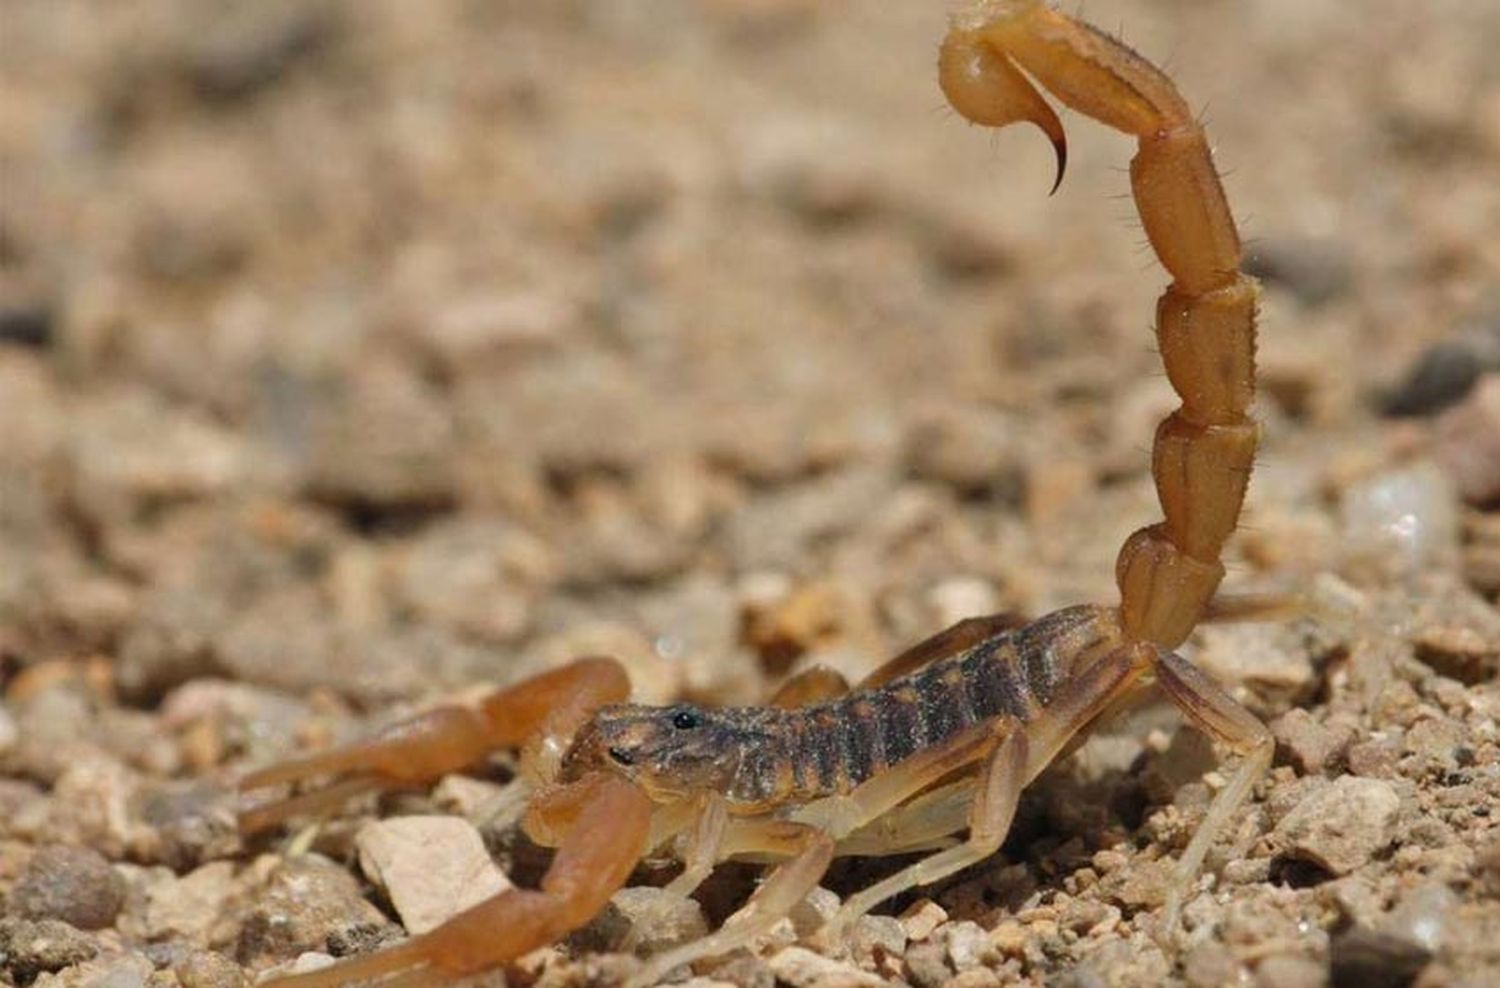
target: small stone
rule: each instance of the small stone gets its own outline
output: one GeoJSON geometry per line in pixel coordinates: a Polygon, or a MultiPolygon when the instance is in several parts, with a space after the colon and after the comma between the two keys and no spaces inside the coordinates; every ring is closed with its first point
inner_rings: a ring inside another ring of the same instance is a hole
{"type": "Polygon", "coordinates": [[[1500,502],[1500,372],[1485,376],[1464,402],[1443,415],[1438,421],[1435,454],[1465,501],[1479,508],[1500,502]]]}
{"type": "Polygon", "coordinates": [[[1256,985],[1260,988],[1323,988],[1328,983],[1326,965],[1314,958],[1289,954],[1277,954],[1263,959],[1256,968],[1256,985]]]}
{"type": "Polygon", "coordinates": [[[961,972],[978,967],[994,956],[994,952],[985,931],[975,922],[964,920],[949,924],[945,929],[943,938],[946,946],[948,960],[956,972],[961,972]]]}
{"type": "Polygon", "coordinates": [[[934,940],[929,940],[912,944],[909,948],[904,959],[905,969],[910,981],[919,988],[940,988],[954,973],[948,963],[946,950],[943,944],[934,940]]]}
{"type": "Polygon", "coordinates": [[[50,919],[35,920],[8,917],[0,919],[0,968],[9,973],[17,984],[27,984],[40,973],[57,971],[88,960],[97,955],[99,949],[94,939],[62,921],[50,919]]]}
{"type": "Polygon", "coordinates": [[[1004,955],[1015,957],[1023,956],[1031,935],[1023,924],[1013,919],[1005,919],[990,932],[990,940],[995,949],[1004,955]]]}
{"type": "Polygon", "coordinates": [[[1362,865],[1391,841],[1400,800],[1394,789],[1384,781],[1345,776],[1306,797],[1277,824],[1273,837],[1288,857],[1313,863],[1334,875],[1345,875],[1362,865]]]}
{"type": "Polygon", "coordinates": [[[211,951],[197,951],[175,964],[173,970],[182,988],[246,988],[250,983],[248,976],[238,965],[222,955],[211,951]]]}
{"type": "Polygon", "coordinates": [[[864,967],[875,967],[883,971],[888,961],[894,959],[897,966],[907,947],[908,936],[902,924],[895,917],[866,914],[856,922],[850,936],[850,951],[857,963],[864,967]]]}
{"type": "Polygon", "coordinates": [[[362,870],[372,883],[384,890],[408,932],[415,935],[429,931],[458,913],[513,886],[490,859],[478,830],[466,820],[455,816],[407,816],[375,821],[362,827],[354,838],[362,870]]]}
{"type": "Polygon", "coordinates": [[[941,924],[947,921],[948,914],[941,906],[929,899],[923,898],[909,906],[898,918],[910,941],[922,941],[928,939],[941,924]]]}
{"type": "Polygon", "coordinates": [[[1415,574],[1432,565],[1445,563],[1457,557],[1459,524],[1457,499],[1450,478],[1432,463],[1425,462],[1414,466],[1380,474],[1355,484],[1344,491],[1341,503],[1344,535],[1350,560],[1383,575],[1415,574]]]}
{"type": "Polygon", "coordinates": [[[1240,967],[1229,947],[1219,941],[1206,941],[1195,946],[1183,957],[1183,978],[1193,988],[1215,988],[1215,986],[1235,984],[1239,981],[1240,967]]]}
{"type": "Polygon", "coordinates": [[[145,934],[151,940],[183,938],[206,946],[211,931],[219,921],[227,902],[235,890],[235,866],[230,862],[211,862],[180,878],[174,877],[165,882],[150,886],[146,891],[145,934]]]}
{"type": "Polygon", "coordinates": [[[1443,883],[1433,882],[1418,886],[1402,896],[1386,918],[1381,931],[1409,942],[1430,953],[1436,953],[1445,945],[1456,910],[1461,906],[1460,898],[1443,883]]]}
{"type": "Polygon", "coordinates": [[[646,957],[707,935],[708,925],[700,905],[693,899],[658,887],[641,886],[619,889],[602,912],[569,939],[571,947],[597,952],[617,951],[629,941],[638,956],[646,957]]]}
{"type": "Polygon", "coordinates": [[[1171,884],[1173,866],[1169,860],[1137,860],[1134,865],[1116,873],[1105,884],[1119,905],[1130,911],[1136,911],[1156,908],[1164,904],[1171,884]]]}
{"type": "Polygon", "coordinates": [[[1332,988],[1405,988],[1413,982],[1432,955],[1424,948],[1403,939],[1359,927],[1355,927],[1333,938],[1330,944],[1330,967],[1332,988]]]}
{"type": "Polygon", "coordinates": [[[27,919],[58,919],[82,930],[102,929],[112,925],[123,901],[124,884],[104,857],[92,849],[57,845],[43,848],[34,854],[10,892],[7,905],[17,916],[27,919]]]}
{"type": "Polygon", "coordinates": [[[779,951],[769,959],[769,966],[778,981],[796,988],[810,988],[815,985],[824,988],[839,986],[843,988],[878,988],[886,983],[882,978],[843,963],[829,959],[803,947],[789,946],[779,951]]]}
{"type": "Polygon", "coordinates": [[[1322,772],[1349,743],[1353,735],[1349,731],[1334,732],[1302,708],[1294,708],[1275,720],[1269,725],[1277,744],[1279,754],[1306,776],[1322,772]]]}
{"type": "Polygon", "coordinates": [[[325,951],[338,954],[357,945],[371,949],[396,932],[395,926],[361,895],[359,885],[347,870],[320,856],[311,854],[279,862],[271,869],[263,888],[256,891],[244,918],[236,950],[236,958],[250,966],[259,966],[310,951],[325,951]]]}

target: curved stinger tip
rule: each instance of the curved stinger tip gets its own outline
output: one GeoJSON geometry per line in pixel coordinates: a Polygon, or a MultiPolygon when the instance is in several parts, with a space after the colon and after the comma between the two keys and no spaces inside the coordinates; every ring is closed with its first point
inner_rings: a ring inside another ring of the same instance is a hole
{"type": "Polygon", "coordinates": [[[1049,197],[1055,194],[1059,189],[1065,175],[1068,157],[1066,137],[1060,133],[1051,139],[1056,157],[1056,169],[1054,183],[1049,192],[1049,197]]]}

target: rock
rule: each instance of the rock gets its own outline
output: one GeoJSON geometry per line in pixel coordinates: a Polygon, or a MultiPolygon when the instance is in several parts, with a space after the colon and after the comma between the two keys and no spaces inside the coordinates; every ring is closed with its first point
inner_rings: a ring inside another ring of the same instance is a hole
{"type": "Polygon", "coordinates": [[[1264,958],[1256,967],[1256,985],[1260,988],[1323,988],[1327,983],[1327,972],[1325,964],[1314,958],[1290,954],[1277,954],[1264,958]]]}
{"type": "Polygon", "coordinates": [[[385,891],[407,931],[415,935],[432,929],[458,913],[513,886],[490,859],[478,830],[463,818],[452,816],[407,816],[376,821],[363,826],[354,838],[362,871],[371,882],[385,891]]]}
{"type": "Polygon", "coordinates": [[[82,930],[96,930],[111,926],[123,902],[124,883],[103,856],[88,848],[55,845],[43,848],[34,854],[10,892],[6,905],[18,916],[25,919],[58,919],[82,930]]]}
{"type": "Polygon", "coordinates": [[[769,965],[778,981],[796,988],[872,988],[878,988],[886,983],[882,978],[851,966],[822,956],[803,947],[789,946],[779,951],[769,959],[769,965]]]}
{"type": "Polygon", "coordinates": [[[223,955],[209,951],[196,951],[174,965],[173,970],[182,988],[248,988],[251,980],[241,968],[223,955]]]}
{"type": "Polygon", "coordinates": [[[950,923],[945,927],[943,937],[948,960],[955,971],[961,973],[981,966],[994,959],[996,952],[989,940],[987,933],[976,923],[966,920],[950,923]]]}
{"type": "Polygon", "coordinates": [[[1240,623],[1204,626],[1197,632],[1202,644],[1194,662],[1262,717],[1277,714],[1309,699],[1317,686],[1317,676],[1306,646],[1291,629],[1267,623],[1240,623]]]}
{"type": "Polygon", "coordinates": [[[883,974],[888,963],[893,960],[897,968],[908,944],[908,936],[902,924],[892,916],[866,914],[856,922],[850,934],[850,949],[852,957],[862,967],[880,969],[883,974]]]}
{"type": "Polygon", "coordinates": [[[1450,477],[1428,461],[1417,465],[1380,474],[1350,486],[1343,493],[1341,504],[1344,537],[1350,562],[1387,575],[1415,574],[1435,564],[1444,564],[1457,557],[1458,529],[1457,497],[1450,477]]]}
{"type": "Polygon", "coordinates": [[[220,861],[209,863],[180,878],[174,877],[164,882],[149,886],[146,892],[145,936],[152,940],[182,938],[202,946],[207,946],[212,931],[223,915],[227,902],[235,891],[235,866],[230,862],[220,861]]]}
{"type": "Polygon", "coordinates": [[[134,793],[130,803],[131,818],[136,825],[131,830],[131,851],[136,860],[166,863],[176,871],[188,871],[205,861],[234,855],[242,848],[236,815],[239,797],[234,789],[211,777],[197,780],[167,780],[143,785],[134,793]]]}
{"type": "Polygon", "coordinates": [[[910,945],[903,959],[906,979],[919,988],[938,988],[946,983],[954,973],[948,962],[945,946],[935,938],[914,943],[910,945]]]}
{"type": "Polygon", "coordinates": [[[1459,897],[1447,886],[1438,882],[1430,882],[1419,886],[1402,895],[1383,923],[1381,932],[1394,936],[1414,945],[1431,954],[1437,954],[1448,938],[1461,903],[1459,897]]]}
{"type": "Polygon", "coordinates": [[[260,966],[311,951],[325,951],[336,955],[370,949],[396,934],[397,928],[361,896],[358,884],[347,870],[316,854],[282,861],[269,872],[263,889],[254,894],[244,917],[236,949],[237,959],[248,966],[260,966]]]}
{"type": "Polygon", "coordinates": [[[1277,744],[1279,755],[1296,767],[1301,774],[1308,775],[1320,773],[1346,750],[1353,736],[1351,729],[1331,730],[1302,708],[1294,708],[1275,720],[1269,725],[1277,744]]]}
{"type": "Polygon", "coordinates": [[[702,937],[708,933],[708,925],[700,905],[693,899],[661,888],[641,886],[621,889],[612,898],[608,906],[586,926],[569,938],[570,945],[595,952],[617,951],[629,942],[636,955],[645,957],[702,937]]]}
{"type": "Polygon", "coordinates": [[[1278,285],[1287,289],[1305,305],[1314,306],[1328,302],[1346,293],[1350,285],[1353,268],[1346,243],[1336,238],[1315,238],[1291,236],[1271,236],[1262,241],[1245,257],[1244,270],[1271,285],[1278,285]]]}
{"type": "Polygon", "coordinates": [[[1400,807],[1400,798],[1389,784],[1375,779],[1344,777],[1324,787],[1317,788],[1293,808],[1276,826],[1273,837],[1285,856],[1312,863],[1334,875],[1345,875],[1362,865],[1393,840],[1395,820],[1400,807]]]}
{"type": "Polygon", "coordinates": [[[923,898],[909,906],[898,918],[910,941],[922,941],[928,939],[939,926],[947,921],[949,915],[941,906],[929,899],[923,898]]]}
{"type": "Polygon", "coordinates": [[[88,960],[97,955],[99,948],[93,938],[62,921],[49,919],[29,920],[13,917],[0,918],[0,968],[9,974],[17,984],[26,984],[42,972],[53,972],[88,960]]]}
{"type": "Polygon", "coordinates": [[[1416,944],[1393,936],[1355,927],[1331,939],[1330,948],[1330,971],[1333,988],[1405,988],[1414,981],[1431,956],[1428,951],[1416,944]]]}

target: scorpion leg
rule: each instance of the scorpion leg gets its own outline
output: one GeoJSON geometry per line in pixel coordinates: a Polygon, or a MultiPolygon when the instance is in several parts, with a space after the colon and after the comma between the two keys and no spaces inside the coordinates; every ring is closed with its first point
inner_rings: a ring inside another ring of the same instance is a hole
{"type": "Polygon", "coordinates": [[[970,835],[965,842],[930,855],[849,897],[828,924],[825,936],[837,940],[851,924],[878,904],[910,888],[934,882],[986,858],[998,850],[1010,828],[1025,781],[1027,762],[1027,738],[1023,731],[1014,731],[1004,738],[987,761],[972,799],[968,822],[970,835]]]}
{"type": "Polygon", "coordinates": [[[850,692],[850,685],[842,674],[826,666],[818,665],[806,669],[787,680],[768,698],[767,705],[787,709],[795,709],[838,697],[850,692]]]}
{"type": "Polygon", "coordinates": [[[695,808],[696,816],[683,856],[684,870],[666,886],[668,890],[684,896],[691,894],[709,875],[722,856],[726,836],[730,821],[728,802],[719,793],[706,793],[695,808]]]}
{"type": "Polygon", "coordinates": [[[542,794],[530,812],[545,819],[547,827],[561,834],[560,845],[537,890],[509,889],[461,913],[432,930],[374,954],[341,961],[320,970],[275,978],[263,983],[263,988],[331,988],[380,978],[403,986],[438,984],[483,971],[552,942],[591,919],[624,883],[645,850],[653,806],[643,792],[628,781],[607,773],[593,773],[576,782],[542,794]]]}
{"type": "Polygon", "coordinates": [[[475,706],[445,706],[405,719],[368,739],[321,754],[286,761],[249,773],[240,782],[242,792],[326,776],[333,780],[323,788],[242,811],[238,822],[243,833],[254,833],[301,814],[331,811],[352,796],[365,791],[419,786],[476,764],[493,751],[535,739],[535,747],[527,752],[542,778],[551,778],[573,731],[598,707],[627,698],[630,686],[622,668],[612,659],[583,659],[487,695],[475,706]]]}
{"type": "Polygon", "coordinates": [[[1209,848],[1270,766],[1275,744],[1270,733],[1259,720],[1192,664],[1170,652],[1160,653],[1154,670],[1163,691],[1191,724],[1243,757],[1241,764],[1211,804],[1175,868],[1157,938],[1170,937],[1176,929],[1184,899],[1200,871],[1209,848]]]}
{"type": "Polygon", "coordinates": [[[747,944],[783,918],[814,889],[833,859],[834,839],[813,827],[782,820],[735,820],[725,844],[726,853],[787,855],[788,859],[776,867],[745,904],[711,934],[652,957],[626,984],[627,988],[641,988],[658,983],[670,970],[703,958],[720,955],[747,944]]]}
{"type": "MultiPolygon", "coordinates": [[[[1012,611],[997,614],[963,619],[950,627],[902,651],[862,679],[855,688],[862,690],[876,688],[940,660],[956,655],[1002,633],[1021,626],[1026,622],[1012,611]]],[[[769,705],[787,708],[796,708],[850,693],[850,686],[841,674],[827,667],[815,666],[791,678],[772,695],[769,705]]]]}
{"type": "Polygon", "coordinates": [[[993,637],[1022,626],[1026,621],[1012,611],[991,615],[967,618],[903,651],[860,681],[857,688],[862,690],[875,688],[907,675],[934,662],[959,654],[993,637]]]}

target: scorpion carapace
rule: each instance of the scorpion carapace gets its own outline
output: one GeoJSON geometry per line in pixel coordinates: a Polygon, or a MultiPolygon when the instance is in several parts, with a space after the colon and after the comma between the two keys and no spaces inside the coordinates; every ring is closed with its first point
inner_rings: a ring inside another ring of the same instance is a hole
{"type": "Polygon", "coordinates": [[[648,853],[674,854],[685,868],[669,887],[688,894],[724,859],[780,861],[743,907],[714,933],[646,960],[632,983],[646,985],[681,965],[743,946],[805,898],[837,854],[931,853],[848,899],[819,936],[832,947],[850,922],[891,896],[948,875],[997,851],[1025,785],[1078,740],[1097,719],[1149,682],[1157,683],[1190,723],[1244,757],[1182,854],[1157,931],[1166,944],[1210,845],[1269,764],[1273,744],[1265,726],[1174,651],[1205,617],[1224,574],[1220,553],[1237,524],[1258,439],[1253,420],[1255,282],[1240,271],[1240,243],[1202,130],[1168,77],[1119,42],[1037,0],[987,0],[955,16],[938,61],[942,88],[959,112],[980,125],[1033,122],[1052,139],[1061,180],[1067,149],[1062,124],[1037,87],[1077,111],[1138,138],[1130,184],[1150,242],[1173,281],[1158,303],[1156,331],[1167,374],[1182,403],[1157,429],[1151,467],[1166,518],[1128,538],[1118,560],[1119,605],[1072,607],[1019,627],[1005,615],[968,619],[899,655],[852,691],[838,675],[814,669],[785,686],[766,707],[730,710],[626,705],[630,688],[620,667],[609,659],[586,659],[491,694],[473,706],[446,707],[409,720],[366,742],[252,773],[244,789],[327,777],[326,787],[245,811],[242,829],[256,831],[296,815],[331,811],[353,793],[427,782],[472,765],[497,748],[521,747],[523,775],[534,792],[523,825],[535,841],[558,848],[538,891],[508,890],[393,948],[269,982],[281,988],[317,988],[373,979],[401,987],[437,983],[502,964],[589,921],[648,853]]]}

